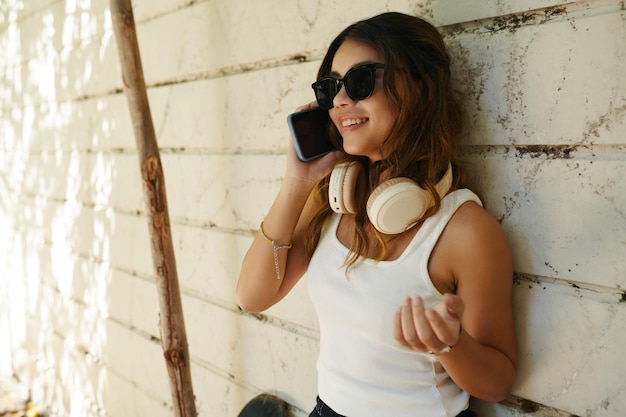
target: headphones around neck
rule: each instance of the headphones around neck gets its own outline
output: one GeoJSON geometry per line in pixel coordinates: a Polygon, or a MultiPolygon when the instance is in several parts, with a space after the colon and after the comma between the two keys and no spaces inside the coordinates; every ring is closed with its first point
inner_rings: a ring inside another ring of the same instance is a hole
{"type": "MultiPolygon", "coordinates": [[[[373,226],[380,232],[386,234],[399,234],[414,226],[434,203],[433,199],[428,191],[422,188],[410,178],[398,177],[383,182],[374,189],[368,198],[366,208],[368,217],[373,226]]],[[[365,170],[361,163],[354,161],[338,163],[331,173],[329,184],[329,202],[333,211],[340,214],[353,214],[357,212],[357,206],[362,199],[366,191],[365,170]]],[[[453,176],[451,167],[449,163],[446,172],[441,180],[434,186],[442,199],[451,188],[453,176]]]]}

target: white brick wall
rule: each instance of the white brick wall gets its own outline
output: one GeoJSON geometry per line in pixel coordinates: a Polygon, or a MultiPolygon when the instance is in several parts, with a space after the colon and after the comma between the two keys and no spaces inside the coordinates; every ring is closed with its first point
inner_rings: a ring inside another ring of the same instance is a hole
{"type": "MultiPolygon", "coordinates": [[[[315,362],[318,340],[316,319],[302,282],[286,300],[260,316],[241,315],[233,295],[240,262],[280,183],[288,137],[284,119],[296,106],[312,99],[309,87],[328,42],[349,23],[387,9],[423,15],[441,27],[455,61],[454,74],[469,116],[462,157],[472,171],[471,180],[509,236],[515,256],[515,307],[519,352],[519,376],[510,400],[498,405],[473,403],[483,416],[619,416],[626,407],[626,365],[621,358],[625,335],[626,241],[626,152],[626,23],[623,0],[427,1],[214,1],[162,0],[135,3],[135,16],[153,116],[162,154],[199,414],[235,417],[244,404],[262,389],[288,400],[296,417],[306,417],[315,397],[315,362]]],[[[158,310],[135,143],[120,78],[119,64],[106,0],[5,0],[0,6],[0,266],[0,374],[15,374],[32,389],[34,400],[49,407],[59,416],[172,416],[168,381],[159,341],[158,310]]]]}

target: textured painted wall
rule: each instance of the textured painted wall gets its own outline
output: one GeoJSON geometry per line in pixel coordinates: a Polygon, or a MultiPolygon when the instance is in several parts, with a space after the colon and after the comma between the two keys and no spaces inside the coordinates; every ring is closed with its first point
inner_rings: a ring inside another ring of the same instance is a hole
{"type": "MultiPolygon", "coordinates": [[[[623,0],[568,1],[526,0],[409,1],[251,0],[208,1],[162,0],[136,2],[135,15],[151,105],[164,165],[179,275],[182,287],[196,396],[201,415],[235,416],[245,403],[262,389],[288,400],[296,417],[306,417],[316,394],[317,323],[302,283],[285,300],[261,316],[241,314],[233,294],[241,259],[280,184],[289,137],[284,119],[297,106],[312,99],[309,87],[328,42],[349,23],[388,9],[423,15],[441,28],[454,59],[455,80],[469,116],[462,152],[474,185],[503,226],[513,246],[515,261],[515,308],[520,359],[518,379],[510,399],[498,405],[472,404],[485,416],[618,416],[626,407],[626,365],[621,357],[626,338],[626,187],[623,180],[626,167],[626,22],[623,0]]],[[[171,402],[158,331],[158,312],[138,164],[106,0],[4,0],[0,5],[0,286],[0,374],[14,374],[31,387],[35,401],[46,404],[59,416],[171,416],[171,402]]]]}

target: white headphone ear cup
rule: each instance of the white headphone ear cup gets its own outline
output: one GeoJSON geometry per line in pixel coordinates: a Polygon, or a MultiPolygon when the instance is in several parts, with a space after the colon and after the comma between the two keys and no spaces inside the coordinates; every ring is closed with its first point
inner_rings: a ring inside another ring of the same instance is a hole
{"type": "MultiPolygon", "coordinates": [[[[371,223],[380,233],[391,234],[400,234],[413,226],[423,217],[425,213],[434,203],[433,199],[429,192],[425,190],[408,178],[398,177],[384,182],[374,189],[367,201],[367,213],[371,223]]],[[[443,178],[434,186],[442,199],[451,188],[453,179],[452,165],[449,163],[443,178]]]]}
{"type": "Polygon", "coordinates": [[[421,218],[432,203],[429,193],[416,184],[415,182],[407,178],[398,177],[387,181],[381,184],[373,191],[368,199],[367,206],[367,213],[370,221],[375,228],[382,233],[387,234],[398,234],[403,232],[410,228],[421,218]]]}
{"type": "Polygon", "coordinates": [[[364,188],[363,178],[364,174],[364,169],[362,165],[355,161],[341,163],[336,165],[333,170],[329,182],[329,203],[333,211],[340,214],[352,214],[357,212],[357,202],[360,201],[364,188]]]}

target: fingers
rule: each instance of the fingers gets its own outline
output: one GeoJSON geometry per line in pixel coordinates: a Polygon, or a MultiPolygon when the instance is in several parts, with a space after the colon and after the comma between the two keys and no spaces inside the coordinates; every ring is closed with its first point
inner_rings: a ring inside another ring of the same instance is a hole
{"type": "Polygon", "coordinates": [[[460,297],[454,294],[446,293],[443,298],[443,303],[446,308],[448,314],[449,314],[456,318],[460,318],[464,312],[465,307],[464,303],[460,297]]]}
{"type": "Polygon", "coordinates": [[[458,342],[460,323],[460,317],[464,309],[464,305],[461,299],[451,294],[431,309],[425,309],[424,302],[420,297],[406,298],[403,304],[397,311],[394,318],[392,328],[393,336],[401,345],[410,349],[425,352],[429,351],[436,352],[442,351],[449,346],[453,346],[458,342]]]}
{"type": "Polygon", "coordinates": [[[403,346],[407,348],[412,348],[405,339],[404,334],[402,328],[402,307],[399,307],[396,311],[393,321],[392,328],[392,334],[395,340],[403,346]]]}
{"type": "Polygon", "coordinates": [[[442,321],[443,321],[437,312],[433,309],[426,310],[423,304],[423,300],[419,297],[415,297],[414,299],[414,322],[416,323],[417,331],[421,341],[425,346],[427,351],[438,352],[445,348],[448,345],[442,340],[440,328],[442,321]]]}
{"type": "Polygon", "coordinates": [[[447,346],[454,346],[458,341],[458,329],[455,334],[455,328],[458,328],[459,324],[459,320],[445,320],[436,310],[427,310],[427,316],[436,339],[439,343],[438,351],[447,346]]]}
{"type": "Polygon", "coordinates": [[[410,349],[425,352],[433,349],[440,350],[437,346],[441,343],[437,341],[426,314],[424,307],[423,300],[419,297],[409,298],[407,297],[402,305],[397,311],[394,320],[393,330],[395,339],[402,345],[410,349]]]}
{"type": "Polygon", "coordinates": [[[296,112],[307,110],[309,110],[313,108],[319,107],[317,101],[313,101],[306,104],[300,106],[296,108],[296,112]]]}
{"type": "MultiPolygon", "coordinates": [[[[419,333],[421,328],[425,326],[427,322],[424,315],[423,303],[421,298],[406,298],[400,312],[401,326],[401,330],[405,346],[417,350],[426,350],[426,347],[422,341],[423,336],[419,333]]],[[[425,333],[422,329],[421,333],[425,333]]]]}

